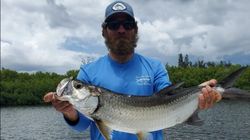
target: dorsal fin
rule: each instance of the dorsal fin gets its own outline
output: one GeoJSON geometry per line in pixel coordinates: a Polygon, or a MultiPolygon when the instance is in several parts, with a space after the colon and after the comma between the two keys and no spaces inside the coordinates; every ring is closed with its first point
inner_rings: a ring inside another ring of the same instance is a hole
{"type": "Polygon", "coordinates": [[[183,82],[178,82],[180,83],[170,85],[170,86],[164,88],[155,94],[156,96],[160,96],[168,94],[168,95],[172,95],[173,94],[172,91],[179,88],[180,87],[185,83],[183,82]]]}

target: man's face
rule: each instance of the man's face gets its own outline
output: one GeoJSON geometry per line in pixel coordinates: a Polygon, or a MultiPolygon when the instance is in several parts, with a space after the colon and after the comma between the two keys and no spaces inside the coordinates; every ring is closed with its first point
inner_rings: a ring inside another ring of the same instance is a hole
{"type": "Polygon", "coordinates": [[[137,26],[135,26],[136,22],[130,20],[126,14],[114,14],[107,22],[106,27],[104,27],[103,32],[103,37],[104,35],[106,45],[111,53],[113,53],[117,55],[127,55],[133,53],[138,39],[137,32],[137,26]]]}

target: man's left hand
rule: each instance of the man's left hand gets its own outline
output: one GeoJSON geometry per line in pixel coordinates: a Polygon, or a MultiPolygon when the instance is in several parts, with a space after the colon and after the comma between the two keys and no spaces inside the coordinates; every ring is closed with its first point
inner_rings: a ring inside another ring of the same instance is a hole
{"type": "Polygon", "coordinates": [[[216,85],[217,81],[215,79],[211,79],[211,80],[205,82],[201,84],[201,85],[205,86],[201,89],[201,94],[199,96],[199,109],[206,109],[211,108],[214,104],[222,99],[222,95],[212,88],[213,87],[216,85]]]}

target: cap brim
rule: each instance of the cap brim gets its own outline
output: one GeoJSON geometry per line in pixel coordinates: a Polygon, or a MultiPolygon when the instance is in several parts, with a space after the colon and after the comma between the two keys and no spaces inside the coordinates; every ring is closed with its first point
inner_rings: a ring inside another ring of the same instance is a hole
{"type": "Polygon", "coordinates": [[[117,12],[113,12],[108,15],[105,20],[106,21],[110,20],[114,15],[119,14],[125,14],[130,18],[134,20],[135,20],[133,16],[129,13],[125,11],[115,11],[117,12]]]}

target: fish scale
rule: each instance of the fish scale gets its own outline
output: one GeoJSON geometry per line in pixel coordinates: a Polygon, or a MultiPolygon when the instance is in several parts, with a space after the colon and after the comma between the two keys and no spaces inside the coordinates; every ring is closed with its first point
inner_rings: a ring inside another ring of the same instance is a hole
{"type": "MultiPolygon", "coordinates": [[[[138,138],[143,139],[138,133],[143,132],[148,132],[165,129],[184,122],[194,125],[201,125],[202,121],[198,117],[198,96],[202,87],[197,86],[183,89],[179,88],[182,83],[179,83],[165,88],[151,96],[129,96],[119,93],[114,93],[111,91],[104,88],[96,87],[70,78],[62,80],[57,87],[56,94],[59,100],[68,101],[72,104],[74,108],[96,123],[100,131],[105,139],[109,140],[109,135],[106,129],[107,127],[112,130],[114,130],[131,133],[138,134],[138,138]]],[[[235,81],[243,72],[248,67],[242,67],[232,73],[218,84],[219,86],[212,88],[222,94],[228,88],[232,86],[235,81]]]]}
{"type": "MultiPolygon", "coordinates": [[[[132,97],[124,96],[119,96],[108,99],[110,93],[106,92],[105,94],[99,96],[99,99],[104,105],[98,108],[98,111],[94,113],[92,117],[102,118],[102,120],[109,123],[109,127],[116,130],[121,131],[125,131],[129,133],[136,133],[140,131],[144,131],[146,132],[151,131],[162,130],[161,129],[170,127],[176,124],[184,121],[197,109],[198,103],[198,93],[192,94],[194,93],[189,92],[189,94],[184,96],[177,98],[168,104],[164,104],[152,106],[129,106],[128,100],[135,102],[132,97]],[[176,112],[184,112],[184,116],[189,116],[187,117],[180,117],[176,112]],[[175,104],[175,106],[169,107],[171,104],[175,104]],[[186,104],[185,108],[182,104],[186,104]],[[189,112],[185,112],[186,109],[189,112]],[[190,108],[192,108],[190,112],[190,108]]],[[[165,98],[166,102],[168,102],[168,98],[165,98]]]]}

